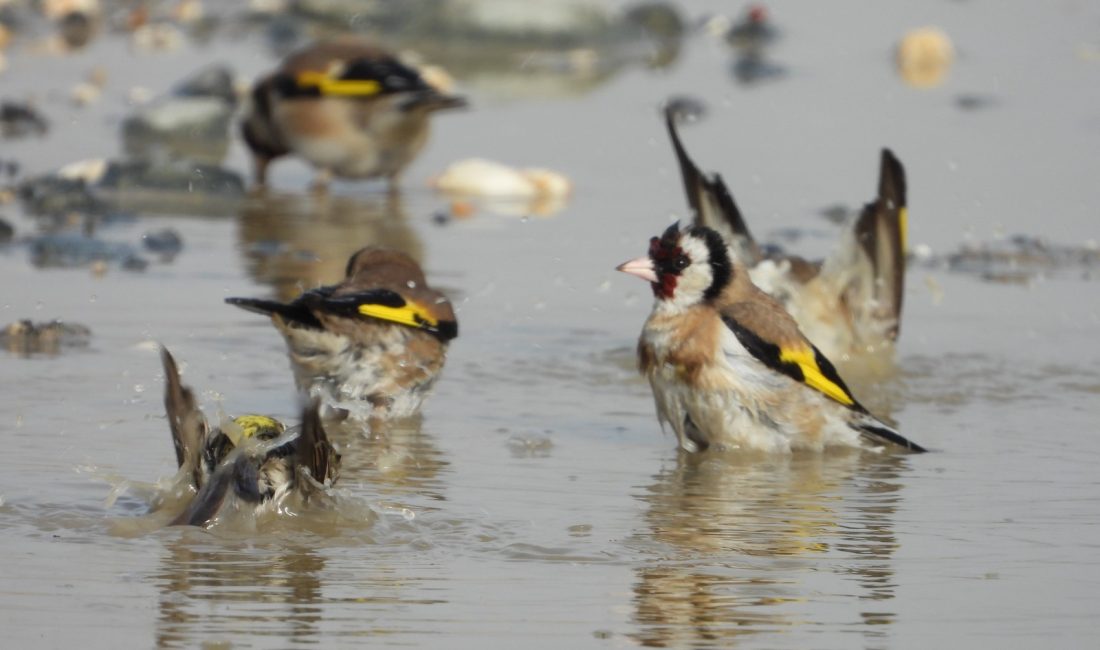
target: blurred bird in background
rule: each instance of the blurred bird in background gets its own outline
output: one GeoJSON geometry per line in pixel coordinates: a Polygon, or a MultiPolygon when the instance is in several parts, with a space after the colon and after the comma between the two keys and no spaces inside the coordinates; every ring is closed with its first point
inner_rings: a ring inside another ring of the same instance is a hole
{"type": "Polygon", "coordinates": [[[276,71],[254,83],[241,125],[242,136],[253,156],[255,183],[265,185],[269,164],[284,155],[298,155],[319,170],[317,187],[324,187],[330,175],[354,179],[386,178],[394,188],[402,172],[428,141],[430,115],[439,110],[466,106],[466,100],[434,87],[420,72],[388,52],[349,36],[309,46],[289,55],[276,71]]]}

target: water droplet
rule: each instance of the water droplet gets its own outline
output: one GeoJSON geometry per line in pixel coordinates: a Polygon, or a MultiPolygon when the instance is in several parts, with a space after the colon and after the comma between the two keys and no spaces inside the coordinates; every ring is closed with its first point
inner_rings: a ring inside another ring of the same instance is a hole
{"type": "Polygon", "coordinates": [[[97,300],[97,296],[96,294],[92,294],[89,299],[90,304],[91,303],[95,303],[97,300]]]}
{"type": "Polygon", "coordinates": [[[416,281],[412,280],[410,280],[406,282],[407,286],[407,287],[411,289],[416,289],[417,285],[416,281]]]}
{"type": "Polygon", "coordinates": [[[139,394],[144,392],[146,387],[142,384],[135,384],[133,387],[134,392],[139,394]]]}

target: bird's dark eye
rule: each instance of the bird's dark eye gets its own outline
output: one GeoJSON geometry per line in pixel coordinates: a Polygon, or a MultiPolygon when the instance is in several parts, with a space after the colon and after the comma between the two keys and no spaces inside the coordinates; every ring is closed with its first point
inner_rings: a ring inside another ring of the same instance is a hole
{"type": "Polygon", "coordinates": [[[674,267],[677,271],[681,271],[690,265],[690,260],[687,255],[681,254],[675,258],[673,263],[674,267]]]}

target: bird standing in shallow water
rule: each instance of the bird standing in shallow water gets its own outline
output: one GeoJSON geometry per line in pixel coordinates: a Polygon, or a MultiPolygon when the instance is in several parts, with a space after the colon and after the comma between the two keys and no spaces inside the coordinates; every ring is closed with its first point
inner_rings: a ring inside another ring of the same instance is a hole
{"type": "Polygon", "coordinates": [[[228,298],[226,302],[269,317],[285,339],[298,387],[303,392],[320,397],[326,405],[369,418],[384,419],[406,417],[416,413],[442,371],[449,342],[457,336],[458,326],[451,303],[445,296],[429,287],[420,266],[409,256],[397,251],[368,247],[349,258],[344,282],[307,291],[290,303],[248,298],[228,298]]]}
{"type": "Polygon", "coordinates": [[[755,239],[720,174],[704,175],[687,154],[675,126],[681,109],[675,101],[665,107],[666,124],[680,167],[687,200],[693,212],[693,223],[718,231],[730,246],[736,262],[747,269],[754,283],[781,303],[811,340],[828,356],[850,369],[874,376],[893,368],[894,343],[899,333],[904,288],[907,217],[906,178],[903,166],[890,149],[882,149],[877,197],[865,206],[829,259],[811,262],[801,257],[762,249],[755,239]]]}
{"type": "Polygon", "coordinates": [[[228,498],[255,508],[277,508],[291,492],[307,498],[337,481],[340,457],[329,442],[320,420],[317,403],[313,402],[303,410],[301,426],[297,431],[287,431],[282,423],[270,417],[258,415],[240,416],[213,430],[209,428],[190,388],[182,384],[176,362],[166,348],[160,348],[165,375],[165,405],[179,467],[196,493],[187,507],[172,523],[201,526],[208,525],[223,509],[228,498]]]}
{"type": "Polygon", "coordinates": [[[312,45],[289,55],[276,71],[255,83],[240,126],[244,141],[252,153],[256,185],[265,185],[268,167],[273,160],[289,154],[298,155],[320,170],[318,185],[323,186],[329,174],[352,179],[387,178],[393,189],[402,170],[413,160],[428,140],[430,115],[438,110],[466,106],[465,99],[442,92],[427,82],[416,69],[405,64],[386,51],[349,37],[312,45]]]}
{"type": "Polygon", "coordinates": [[[700,225],[682,230],[674,223],[659,237],[652,237],[648,255],[620,265],[617,269],[649,281],[655,296],[655,305],[643,328],[638,347],[639,368],[651,384],[660,420],[672,427],[683,450],[698,451],[711,447],[752,449],[771,452],[786,452],[796,449],[820,450],[829,446],[880,446],[887,443],[914,451],[925,451],[868,412],[854,397],[829,361],[803,334],[783,306],[755,286],[742,266],[732,261],[726,244],[716,231],[700,225]]]}

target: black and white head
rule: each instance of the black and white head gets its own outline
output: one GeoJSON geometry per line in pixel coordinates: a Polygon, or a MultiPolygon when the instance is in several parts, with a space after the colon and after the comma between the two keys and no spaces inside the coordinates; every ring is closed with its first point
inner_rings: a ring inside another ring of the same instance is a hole
{"type": "Polygon", "coordinates": [[[658,303],[668,309],[677,310],[716,299],[729,284],[733,277],[734,269],[725,243],[717,232],[705,226],[692,226],[681,230],[679,223],[674,223],[659,237],[651,237],[648,255],[622,264],[616,269],[649,281],[658,303]]]}

